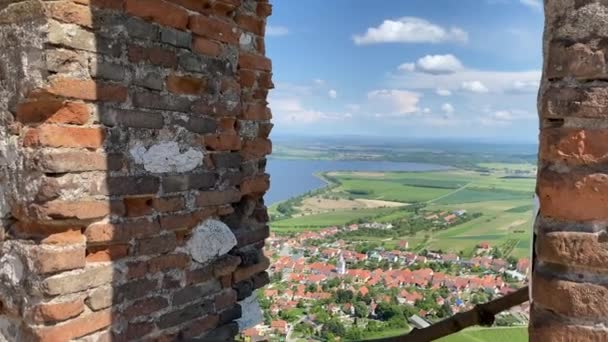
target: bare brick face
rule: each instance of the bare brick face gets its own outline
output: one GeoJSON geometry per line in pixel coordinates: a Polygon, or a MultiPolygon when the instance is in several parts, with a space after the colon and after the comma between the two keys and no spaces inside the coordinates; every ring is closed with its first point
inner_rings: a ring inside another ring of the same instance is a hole
{"type": "Polygon", "coordinates": [[[608,88],[605,83],[606,73],[606,32],[597,31],[586,24],[606,20],[607,3],[603,1],[582,0],[572,1],[547,1],[545,5],[546,25],[545,29],[544,70],[539,98],[540,132],[539,165],[537,188],[540,204],[540,211],[535,230],[530,331],[530,340],[537,341],[603,341],[608,339],[608,330],[597,322],[603,321],[608,314],[606,281],[608,240],[606,230],[608,198],[605,194],[608,186],[608,176],[605,172],[608,153],[606,116],[608,105],[608,88]]]}
{"type": "MultiPolygon", "coordinates": [[[[266,0],[71,0],[43,1],[19,0],[0,5],[0,79],[0,132],[0,155],[11,159],[0,161],[0,265],[0,341],[159,341],[228,339],[238,333],[237,319],[247,311],[241,308],[243,284],[248,284],[248,293],[267,284],[268,258],[242,258],[246,253],[262,255],[263,240],[268,236],[268,217],[263,197],[270,184],[269,175],[253,165],[264,165],[273,147],[269,137],[272,115],[266,99],[272,84],[271,62],[264,54],[265,25],[273,7],[266,0]],[[250,38],[251,46],[240,46],[242,34],[250,38]]],[[[565,142],[559,151],[574,155],[565,142]]],[[[564,248],[553,249],[554,256],[564,252],[564,248]]],[[[587,154],[597,155],[592,147],[587,154]]]]}

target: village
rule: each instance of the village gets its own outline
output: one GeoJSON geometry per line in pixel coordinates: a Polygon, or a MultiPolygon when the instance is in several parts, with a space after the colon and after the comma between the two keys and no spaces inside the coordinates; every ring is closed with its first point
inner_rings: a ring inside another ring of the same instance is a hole
{"type": "MultiPolygon", "coordinates": [[[[459,312],[470,309],[475,305],[504,295],[526,285],[530,262],[527,257],[518,260],[495,257],[494,248],[489,242],[479,242],[475,256],[466,259],[456,254],[437,251],[412,251],[407,240],[399,240],[392,251],[343,238],[360,229],[392,229],[388,226],[374,221],[288,235],[271,235],[264,254],[271,260],[270,276],[272,283],[258,294],[264,314],[264,322],[243,332],[242,341],[252,342],[265,340],[276,341],[311,341],[356,340],[378,336],[388,331],[403,332],[413,328],[421,328],[459,312]]],[[[494,325],[507,326],[526,325],[528,321],[528,304],[501,314],[494,325]]],[[[448,215],[450,222],[463,212],[455,212],[448,215]]],[[[437,219],[433,216],[429,220],[437,219]]]]}

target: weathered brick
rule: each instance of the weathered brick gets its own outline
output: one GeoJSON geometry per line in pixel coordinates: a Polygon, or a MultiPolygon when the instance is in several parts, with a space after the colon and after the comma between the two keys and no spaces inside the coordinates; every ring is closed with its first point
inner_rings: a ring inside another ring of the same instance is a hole
{"type": "Polygon", "coordinates": [[[90,115],[90,109],[87,104],[82,103],[68,102],[57,100],[41,100],[39,101],[20,103],[17,108],[17,120],[25,124],[36,123],[47,123],[70,124],[82,125],[88,122],[90,115]]]}
{"type": "Polygon", "coordinates": [[[211,331],[202,337],[204,340],[213,341],[220,341],[229,340],[235,336],[239,332],[239,328],[237,322],[232,322],[219,327],[211,331]]]}
{"type": "Polygon", "coordinates": [[[600,129],[579,129],[557,128],[546,128],[541,131],[540,140],[540,159],[546,162],[559,162],[571,165],[581,165],[593,164],[603,162],[608,154],[608,132],[600,129]]]}
{"type": "Polygon", "coordinates": [[[173,29],[165,27],[160,28],[160,38],[161,42],[182,48],[190,49],[192,42],[192,35],[190,32],[186,32],[173,29]]]}
{"type": "Polygon", "coordinates": [[[236,303],[237,301],[237,295],[235,290],[231,289],[226,289],[228,290],[225,290],[214,298],[214,303],[216,311],[221,311],[227,308],[233,307],[236,303]]]}
{"type": "Polygon", "coordinates": [[[585,86],[576,88],[566,87],[555,87],[549,86],[545,88],[541,88],[541,97],[539,101],[541,107],[540,111],[542,118],[559,118],[572,117],[595,118],[606,118],[608,115],[608,88],[604,87],[585,86]]]}
{"type": "Polygon", "coordinates": [[[205,219],[210,217],[217,212],[215,208],[209,208],[185,214],[173,214],[162,216],[160,219],[160,224],[163,230],[179,230],[188,229],[192,228],[205,219]]]}
{"type": "Polygon", "coordinates": [[[137,217],[146,216],[154,213],[154,210],[152,206],[153,198],[149,197],[132,197],[123,199],[126,211],[126,215],[130,217],[137,217]]]}
{"type": "Polygon", "coordinates": [[[34,246],[31,250],[30,259],[34,267],[34,271],[40,274],[53,273],[85,267],[85,244],[81,245],[74,245],[62,247],[61,248],[46,246],[47,245],[34,246]]]}
{"type": "Polygon", "coordinates": [[[241,193],[244,195],[251,194],[260,194],[264,193],[269,189],[270,185],[270,180],[268,174],[259,176],[248,178],[243,181],[240,186],[241,193]]]}
{"type": "Polygon", "coordinates": [[[141,195],[156,194],[160,188],[160,178],[153,176],[119,176],[115,177],[109,177],[106,179],[107,185],[107,189],[100,191],[105,194],[117,196],[120,195],[141,195]]]}
{"type": "Polygon", "coordinates": [[[194,11],[203,13],[202,12],[206,9],[210,7],[210,5],[211,1],[209,0],[167,0],[169,1],[191,10],[194,11]]]}
{"type": "Polygon", "coordinates": [[[251,103],[246,105],[244,110],[242,114],[242,119],[249,120],[269,120],[271,117],[271,112],[269,108],[265,104],[261,103],[251,103]]]}
{"type": "Polygon", "coordinates": [[[108,285],[98,287],[91,291],[85,301],[87,305],[91,310],[96,311],[107,308],[111,306],[113,302],[113,288],[108,285]]]}
{"type": "Polygon", "coordinates": [[[253,265],[245,267],[240,267],[234,272],[233,277],[233,281],[236,283],[250,278],[256,274],[265,271],[270,265],[270,260],[264,256],[258,264],[253,265]]]}
{"type": "Polygon", "coordinates": [[[156,198],[153,200],[152,207],[159,212],[171,212],[183,210],[185,206],[185,202],[183,197],[177,196],[172,197],[168,197],[156,198]]]}
{"type": "Polygon", "coordinates": [[[113,279],[114,271],[112,266],[104,265],[102,266],[88,266],[84,269],[66,273],[62,273],[45,279],[41,285],[41,289],[45,294],[52,295],[62,295],[86,290],[90,288],[98,287],[105,284],[109,284],[113,279]]]}
{"type": "Polygon", "coordinates": [[[172,74],[167,77],[167,90],[173,93],[179,94],[196,95],[200,93],[205,87],[205,83],[203,79],[195,77],[187,76],[181,76],[174,74],[172,74]]]}
{"type": "Polygon", "coordinates": [[[151,332],[155,329],[155,324],[152,322],[139,322],[137,323],[129,323],[123,332],[119,336],[112,339],[111,341],[132,341],[138,339],[140,339],[151,332]]]}
{"type": "Polygon", "coordinates": [[[142,298],[147,296],[152,293],[158,289],[158,281],[155,279],[148,279],[145,278],[137,280],[132,280],[125,284],[116,287],[114,292],[113,301],[113,305],[116,305],[126,301],[142,298]]]}
{"type": "Polygon", "coordinates": [[[235,134],[212,134],[210,135],[206,135],[204,138],[205,145],[208,149],[218,151],[237,151],[241,149],[241,140],[239,136],[235,134]]]}
{"type": "Polygon", "coordinates": [[[218,178],[217,174],[209,172],[205,172],[203,173],[195,173],[166,176],[162,178],[162,182],[163,192],[170,193],[191,190],[208,189],[214,186],[218,178]]]}
{"type": "Polygon", "coordinates": [[[264,18],[270,16],[272,13],[272,5],[266,2],[258,2],[257,4],[256,11],[257,15],[264,18]]]}
{"type": "Polygon", "coordinates": [[[200,317],[204,314],[211,310],[212,302],[207,303],[190,305],[186,307],[179,310],[162,315],[158,321],[157,326],[162,329],[166,329],[177,325],[183,323],[187,322],[200,317]]]}
{"type": "Polygon", "coordinates": [[[195,269],[187,270],[186,273],[186,284],[188,285],[199,284],[205,282],[214,278],[213,265],[207,265],[203,267],[195,269]]]}
{"type": "Polygon", "coordinates": [[[175,233],[171,232],[152,238],[144,239],[137,240],[134,248],[134,252],[136,255],[161,254],[173,251],[177,245],[175,233]]]}
{"type": "Polygon", "coordinates": [[[128,278],[139,278],[149,274],[153,274],[172,269],[182,269],[186,267],[190,261],[190,257],[185,254],[169,254],[156,257],[146,261],[141,261],[131,262],[127,264],[129,269],[128,274],[128,278]]]}
{"type": "Polygon", "coordinates": [[[180,330],[180,335],[182,339],[189,339],[193,338],[198,337],[204,334],[217,326],[219,322],[219,317],[216,315],[208,315],[200,318],[187,324],[184,328],[180,330]]]}
{"type": "Polygon", "coordinates": [[[126,257],[128,254],[129,249],[129,245],[124,244],[122,245],[96,246],[92,246],[88,247],[88,251],[86,258],[86,263],[104,262],[108,262],[117,260],[126,257]]]}
{"type": "Polygon", "coordinates": [[[208,206],[213,206],[232,203],[237,202],[241,199],[241,195],[239,191],[232,189],[231,190],[219,191],[210,191],[200,192],[196,197],[196,205],[201,207],[208,206]]]}
{"type": "Polygon", "coordinates": [[[34,328],[33,332],[37,339],[43,341],[66,341],[86,335],[109,326],[112,324],[112,315],[111,310],[105,310],[103,311],[95,312],[80,316],[63,324],[38,328],[34,328]]]}
{"type": "Polygon", "coordinates": [[[127,91],[126,86],[115,84],[96,82],[93,80],[84,80],[68,78],[55,78],[51,80],[48,90],[51,93],[60,96],[85,100],[94,100],[110,102],[124,102],[127,97],[127,91]]]}
{"type": "Polygon", "coordinates": [[[218,260],[213,263],[213,275],[218,278],[232,273],[241,263],[241,258],[237,256],[229,255],[225,255],[218,260]]]}
{"type": "Polygon", "coordinates": [[[133,96],[133,103],[137,106],[142,108],[166,110],[171,111],[185,112],[189,112],[191,104],[191,102],[188,98],[163,95],[152,92],[136,92],[133,96]]]}
{"type": "Polygon", "coordinates": [[[144,19],[153,21],[165,26],[169,26],[179,29],[185,29],[188,24],[188,12],[182,8],[165,1],[159,0],[126,0],[125,7],[125,11],[130,14],[144,18],[144,19]]]}
{"type": "Polygon", "coordinates": [[[174,293],[172,298],[172,302],[174,306],[180,306],[190,302],[200,301],[200,299],[220,291],[221,287],[217,280],[214,279],[198,285],[186,287],[174,293]]]}
{"type": "Polygon", "coordinates": [[[91,171],[120,170],[123,163],[122,156],[118,154],[108,154],[97,152],[93,152],[81,150],[75,151],[43,151],[36,155],[36,164],[39,170],[48,173],[63,173],[68,172],[91,171]]]}
{"type": "Polygon", "coordinates": [[[239,168],[243,160],[242,156],[238,153],[213,153],[211,157],[216,168],[222,168],[220,169],[231,168],[239,168]]]}
{"type": "Polygon", "coordinates": [[[74,0],[74,2],[79,3],[84,5],[88,5],[92,7],[96,7],[106,9],[119,10],[123,9],[124,5],[124,0],[74,0]]]}
{"type": "Polygon", "coordinates": [[[87,6],[83,6],[67,1],[60,1],[56,2],[53,2],[48,5],[49,11],[52,18],[68,23],[71,23],[87,27],[92,27],[93,21],[91,10],[87,6]]]}
{"type": "Polygon", "coordinates": [[[539,260],[557,264],[574,265],[602,269],[608,267],[608,236],[604,233],[562,232],[548,232],[540,235],[537,241],[536,246],[537,253],[539,260]]]}
{"type": "Polygon", "coordinates": [[[242,29],[253,33],[260,36],[263,36],[265,32],[265,21],[257,17],[243,14],[238,14],[235,19],[238,26],[242,29]]]}
{"type": "Polygon", "coordinates": [[[239,64],[238,64],[241,69],[248,69],[264,71],[270,72],[272,68],[271,60],[261,55],[250,54],[252,53],[241,52],[239,56],[239,64]]]}
{"type": "Polygon", "coordinates": [[[85,244],[86,240],[80,228],[69,228],[65,230],[58,232],[50,232],[47,236],[47,233],[40,241],[41,244],[58,245],[66,245],[85,244]]]}
{"type": "Polygon", "coordinates": [[[116,205],[105,200],[98,201],[58,201],[48,202],[42,205],[31,205],[28,209],[31,214],[32,218],[37,217],[43,219],[53,219],[57,220],[66,219],[86,220],[102,218],[112,213],[115,208],[120,209],[116,205]]]}
{"type": "Polygon", "coordinates": [[[46,52],[46,66],[48,70],[60,73],[81,73],[82,71],[87,69],[88,62],[87,57],[77,51],[62,49],[48,49],[46,52]]]}
{"type": "Polygon", "coordinates": [[[608,213],[605,209],[608,205],[608,175],[600,173],[581,173],[573,172],[566,174],[562,174],[545,169],[543,169],[539,172],[538,185],[538,192],[541,205],[541,214],[547,217],[564,220],[585,221],[608,219],[608,213]]]}
{"type": "Polygon", "coordinates": [[[581,79],[592,79],[605,78],[607,75],[605,51],[592,48],[591,46],[581,43],[567,44],[563,41],[553,41],[549,43],[549,50],[547,54],[548,63],[545,71],[548,78],[554,78],[573,77],[581,79]]]}
{"type": "Polygon", "coordinates": [[[530,341],[569,341],[592,342],[600,342],[605,341],[608,331],[604,329],[597,329],[590,327],[579,325],[568,324],[554,321],[549,324],[545,323],[540,326],[532,326],[529,330],[529,335],[530,341]]]}
{"type": "Polygon", "coordinates": [[[237,45],[239,40],[239,35],[238,28],[234,25],[217,19],[202,15],[195,15],[190,17],[189,28],[191,31],[199,35],[233,45],[237,45]]]}
{"type": "Polygon", "coordinates": [[[129,321],[135,318],[140,317],[144,317],[148,316],[153,313],[165,308],[169,306],[168,300],[163,297],[156,296],[158,297],[152,297],[139,300],[133,303],[124,309],[123,316],[129,321]]]}
{"type": "Polygon", "coordinates": [[[262,225],[258,227],[251,227],[248,229],[241,229],[234,231],[236,237],[238,242],[237,247],[241,247],[264,240],[269,237],[270,233],[270,228],[266,225],[262,225]]]}
{"type": "Polygon", "coordinates": [[[256,72],[252,70],[242,69],[240,70],[239,71],[239,80],[241,87],[246,88],[250,88],[254,86],[256,81],[256,72]]]}
{"type": "Polygon", "coordinates": [[[213,57],[218,57],[222,52],[222,46],[220,43],[198,36],[194,36],[192,44],[192,50],[200,54],[213,57]]]}
{"type": "Polygon", "coordinates": [[[537,304],[556,313],[566,316],[579,319],[592,319],[595,317],[605,317],[608,313],[608,289],[604,286],[587,283],[578,283],[562,280],[552,279],[548,279],[536,274],[533,278],[533,296],[535,304],[537,304]]]}
{"type": "Polygon", "coordinates": [[[193,132],[203,134],[212,133],[216,132],[217,128],[217,123],[215,120],[208,118],[194,117],[190,117],[187,122],[183,123],[184,127],[193,132]]]}
{"type": "Polygon", "coordinates": [[[156,221],[150,221],[144,218],[121,223],[114,224],[110,223],[95,223],[86,227],[85,234],[88,243],[128,242],[131,238],[141,238],[155,235],[160,232],[160,224],[156,221]]]}
{"type": "Polygon", "coordinates": [[[241,152],[245,160],[257,159],[265,157],[267,155],[271,154],[272,150],[272,145],[270,140],[262,138],[258,138],[251,140],[244,140],[241,152]]]}
{"type": "Polygon", "coordinates": [[[270,284],[270,277],[268,273],[269,272],[262,272],[257,274],[252,277],[254,289],[258,289],[270,284]]]}
{"type": "Polygon", "coordinates": [[[160,66],[174,68],[177,64],[177,55],[173,51],[156,47],[144,47],[137,45],[130,45],[128,48],[128,53],[129,61],[133,63],[139,63],[144,62],[160,66]]]}
{"type": "Polygon", "coordinates": [[[80,315],[84,310],[84,298],[80,296],[72,299],[37,304],[32,308],[30,313],[34,321],[40,323],[53,323],[63,321],[80,315]]]}
{"type": "Polygon", "coordinates": [[[90,74],[97,79],[101,79],[113,81],[123,81],[125,78],[126,71],[128,68],[122,65],[105,61],[99,57],[93,59],[90,63],[90,74]]]}
{"type": "Polygon", "coordinates": [[[24,140],[24,145],[30,147],[42,146],[57,147],[70,147],[91,148],[96,149],[102,146],[105,138],[105,130],[102,128],[74,127],[47,125],[42,125],[37,128],[27,130],[24,140]]]}

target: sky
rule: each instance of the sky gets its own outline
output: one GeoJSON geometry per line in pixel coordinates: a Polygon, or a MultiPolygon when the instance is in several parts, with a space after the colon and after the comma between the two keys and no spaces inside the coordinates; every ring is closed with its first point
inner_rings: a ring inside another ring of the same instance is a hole
{"type": "Polygon", "coordinates": [[[542,0],[273,0],[273,10],[266,32],[267,55],[272,59],[275,89],[271,91],[269,101],[273,114],[274,136],[335,136],[358,135],[422,138],[459,138],[529,142],[537,140],[538,126],[536,99],[542,65],[542,37],[543,23],[542,0]]]}

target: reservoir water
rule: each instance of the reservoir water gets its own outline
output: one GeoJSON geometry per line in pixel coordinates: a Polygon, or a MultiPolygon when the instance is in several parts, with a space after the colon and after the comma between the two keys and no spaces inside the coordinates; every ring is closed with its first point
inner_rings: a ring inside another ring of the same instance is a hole
{"type": "Polygon", "coordinates": [[[315,173],[331,171],[429,171],[450,169],[452,167],[432,164],[401,162],[375,161],[342,161],[320,160],[302,160],[268,159],[267,172],[271,177],[271,188],[265,196],[265,201],[267,205],[282,201],[320,187],[324,186],[326,183],[314,175],[315,173]]]}

